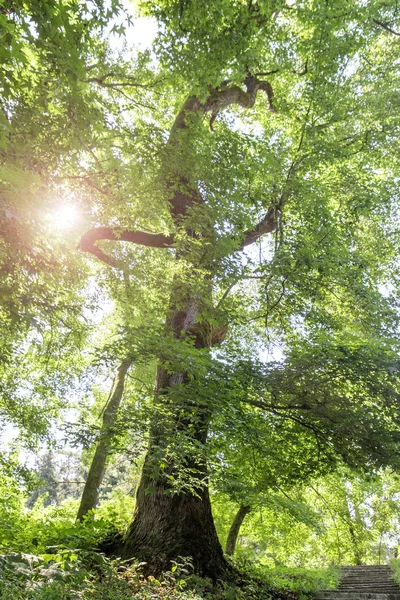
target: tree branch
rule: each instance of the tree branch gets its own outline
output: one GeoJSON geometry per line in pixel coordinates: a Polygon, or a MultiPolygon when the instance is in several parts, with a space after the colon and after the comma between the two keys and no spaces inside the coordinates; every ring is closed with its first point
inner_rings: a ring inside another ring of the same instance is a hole
{"type": "Polygon", "coordinates": [[[268,98],[269,107],[272,112],[277,112],[273,102],[274,93],[271,84],[267,81],[258,80],[255,76],[249,74],[244,81],[246,87],[246,91],[240,87],[235,85],[229,87],[229,81],[223,82],[219,88],[211,89],[211,93],[205,103],[201,103],[197,97],[193,96],[188,99],[177,116],[171,130],[170,143],[174,143],[174,138],[176,131],[188,128],[187,119],[188,114],[197,112],[208,113],[212,113],[212,123],[213,123],[219,111],[224,109],[231,105],[237,105],[245,108],[249,108],[253,107],[259,90],[264,91],[268,98]]]}
{"type": "Polygon", "coordinates": [[[274,106],[273,101],[274,94],[271,84],[267,81],[260,81],[254,76],[249,74],[246,78],[244,82],[246,86],[246,92],[238,86],[233,86],[215,90],[207,100],[203,107],[204,113],[211,112],[214,116],[221,110],[231,105],[238,105],[244,108],[252,108],[255,103],[258,91],[260,90],[265,92],[268,98],[269,107],[272,112],[277,112],[274,106]]]}
{"type": "Polygon", "coordinates": [[[261,235],[272,232],[276,229],[277,225],[277,214],[278,209],[274,207],[270,207],[264,217],[257,225],[253,230],[248,230],[245,234],[244,239],[242,243],[238,249],[241,250],[245,247],[253,243],[259,239],[261,235]]]}
{"type": "MultiPolygon", "coordinates": [[[[273,112],[277,112],[273,102],[274,94],[271,84],[267,81],[260,81],[254,75],[249,74],[245,79],[246,91],[238,86],[233,86],[218,90],[212,94],[206,102],[203,108],[204,112],[211,112],[212,116],[210,122],[211,129],[219,111],[231,105],[238,105],[244,108],[250,108],[254,106],[258,92],[260,90],[265,92],[267,96],[270,110],[273,112]]],[[[261,235],[274,231],[277,225],[276,208],[271,207],[263,218],[254,229],[246,232],[243,242],[239,248],[240,250],[256,241],[261,235]]]]}
{"type": "Polygon", "coordinates": [[[398,32],[393,29],[386,23],[380,21],[374,18],[373,21],[373,22],[387,31],[397,36],[400,36],[400,32],[398,32]]]}
{"type": "MultiPolygon", "coordinates": [[[[177,132],[188,128],[188,116],[199,112],[205,114],[211,112],[213,122],[219,111],[231,105],[236,105],[246,108],[250,108],[254,105],[259,89],[267,94],[270,111],[276,112],[273,102],[273,90],[271,84],[267,81],[261,81],[249,73],[244,82],[246,91],[237,86],[226,87],[230,84],[224,82],[223,87],[212,91],[205,103],[201,103],[199,99],[193,96],[188,99],[177,116],[171,129],[169,144],[179,145],[179,139],[175,136],[177,132]]],[[[83,250],[92,254],[107,264],[117,268],[115,261],[96,246],[96,242],[102,240],[128,241],[133,243],[160,248],[171,247],[174,238],[160,234],[153,234],[137,231],[125,231],[112,227],[101,227],[92,229],[83,235],[78,246],[83,250]]],[[[174,196],[171,200],[172,211],[175,216],[186,214],[188,206],[202,198],[198,190],[189,188],[183,192],[179,189],[174,191],[174,196]]],[[[245,238],[240,248],[241,249],[257,240],[260,235],[273,231],[276,227],[276,208],[271,208],[253,231],[245,232],[245,238]]],[[[112,76],[112,73],[107,73],[99,78],[89,78],[91,82],[107,87],[114,85],[105,83],[105,79],[112,76]]],[[[178,177],[179,181],[182,187],[187,183],[185,177],[178,177]]]]}
{"type": "Polygon", "coordinates": [[[128,76],[121,76],[112,72],[110,72],[98,77],[91,77],[86,79],[86,83],[94,83],[102,87],[108,88],[127,87],[135,87],[139,88],[148,89],[157,85],[162,81],[160,80],[150,83],[145,84],[139,83],[133,78],[128,76]],[[105,79],[113,78],[114,81],[110,82],[106,82],[105,79]],[[123,81],[117,81],[118,79],[123,81]]]}
{"type": "Polygon", "coordinates": [[[116,227],[98,227],[90,230],[83,235],[79,243],[79,247],[84,251],[92,254],[110,266],[117,267],[115,261],[96,246],[96,242],[101,240],[122,241],[126,241],[141,245],[158,248],[168,248],[172,246],[173,242],[173,237],[162,234],[155,234],[139,231],[125,230],[121,230],[116,227]]]}
{"type": "Polygon", "coordinates": [[[310,410],[313,408],[309,404],[305,403],[303,404],[291,405],[287,405],[269,404],[262,400],[261,401],[249,399],[245,399],[240,401],[242,402],[263,410],[281,411],[296,410],[310,410]]]}
{"type": "Polygon", "coordinates": [[[272,75],[277,73],[281,70],[278,68],[270,71],[262,72],[255,73],[255,77],[264,77],[272,75]]]}

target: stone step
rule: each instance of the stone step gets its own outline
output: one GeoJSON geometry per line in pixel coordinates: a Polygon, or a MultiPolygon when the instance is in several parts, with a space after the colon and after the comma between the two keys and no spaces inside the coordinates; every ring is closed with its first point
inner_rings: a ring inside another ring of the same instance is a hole
{"type": "Polygon", "coordinates": [[[345,577],[356,577],[360,579],[362,579],[365,577],[374,577],[375,579],[381,577],[391,577],[392,573],[389,571],[382,571],[382,573],[349,573],[351,572],[343,573],[342,571],[342,576],[345,577]]]}
{"type": "Polygon", "coordinates": [[[319,596],[320,595],[315,596],[315,600],[400,600],[400,594],[372,593],[358,593],[354,592],[347,595],[348,596],[340,595],[335,595],[323,597],[319,596]]]}
{"type": "Polygon", "coordinates": [[[392,585],[396,585],[394,581],[391,577],[386,577],[383,579],[353,579],[341,579],[340,584],[343,585],[378,585],[381,583],[391,583],[392,585]]]}
{"type": "Polygon", "coordinates": [[[356,579],[349,581],[346,579],[342,579],[340,583],[342,585],[353,585],[351,586],[360,585],[373,585],[386,584],[397,585],[392,581],[394,580],[387,578],[389,579],[370,579],[356,580],[356,579]]]}
{"type": "Polygon", "coordinates": [[[400,600],[400,592],[396,593],[354,592],[341,592],[338,590],[332,590],[334,591],[320,593],[316,596],[318,600],[400,600]]]}
{"type": "Polygon", "coordinates": [[[356,583],[341,581],[340,584],[340,589],[344,588],[345,587],[352,587],[352,588],[360,586],[363,587],[379,586],[380,587],[384,586],[385,587],[393,587],[397,589],[399,589],[396,583],[392,580],[386,580],[388,581],[370,582],[356,582],[356,583]]]}
{"type": "Polygon", "coordinates": [[[384,582],[383,581],[370,583],[368,582],[360,582],[356,583],[340,582],[340,589],[346,588],[349,587],[353,588],[360,587],[369,587],[373,586],[382,587],[392,587],[396,589],[399,589],[397,585],[394,581],[389,580],[384,582]]]}
{"type": "Polygon", "coordinates": [[[346,584],[356,584],[369,583],[373,584],[378,583],[388,583],[386,582],[394,583],[394,581],[392,577],[386,576],[385,577],[377,578],[366,578],[368,577],[358,579],[348,578],[345,577],[341,579],[341,583],[346,584]]]}
{"type": "Polygon", "coordinates": [[[361,574],[366,573],[377,574],[381,574],[385,573],[390,572],[390,568],[388,567],[376,569],[371,569],[363,567],[359,567],[361,568],[351,568],[343,569],[341,570],[345,573],[352,574],[361,574]]]}
{"type": "Polygon", "coordinates": [[[374,580],[387,579],[392,577],[392,574],[389,572],[384,572],[386,573],[376,574],[367,573],[363,574],[351,574],[353,573],[345,574],[341,574],[343,579],[347,580],[348,579],[358,579],[356,580],[370,579],[374,580]]]}
{"type": "Polygon", "coordinates": [[[341,579],[341,583],[346,584],[360,584],[365,583],[372,584],[385,583],[389,582],[393,583],[393,579],[392,578],[388,576],[389,577],[375,578],[362,578],[358,579],[348,578],[343,578],[341,579]]]}
{"type": "Polygon", "coordinates": [[[375,572],[342,572],[343,577],[355,577],[359,578],[368,577],[378,578],[383,577],[391,577],[391,573],[388,569],[387,571],[375,572]]]}
{"type": "Polygon", "coordinates": [[[367,577],[363,578],[357,578],[343,577],[340,581],[347,584],[351,584],[356,583],[354,584],[363,583],[371,583],[371,584],[383,582],[393,582],[392,578],[388,576],[384,576],[386,577],[374,578],[367,577]]]}
{"type": "Polygon", "coordinates": [[[390,571],[390,567],[385,566],[377,568],[362,567],[358,567],[344,568],[341,570],[345,573],[356,573],[354,574],[367,573],[379,574],[383,573],[388,572],[390,571]]]}
{"type": "Polygon", "coordinates": [[[377,578],[371,578],[367,577],[363,578],[349,578],[345,577],[341,578],[341,582],[344,584],[363,583],[367,583],[371,582],[372,584],[377,583],[385,583],[389,582],[394,583],[394,581],[392,577],[388,575],[388,576],[377,578]]]}
{"type": "Polygon", "coordinates": [[[340,592],[368,592],[396,593],[400,594],[400,591],[398,587],[394,585],[393,586],[389,585],[384,585],[380,586],[354,586],[344,587],[340,586],[339,589],[340,592]]]}
{"type": "Polygon", "coordinates": [[[356,577],[369,576],[377,577],[384,576],[389,576],[391,573],[390,569],[384,569],[386,570],[376,571],[365,571],[358,570],[356,571],[351,570],[343,571],[342,572],[344,576],[352,576],[356,577]]]}
{"type": "Polygon", "coordinates": [[[369,569],[362,568],[358,569],[342,569],[342,572],[346,574],[347,575],[365,575],[369,573],[373,575],[383,575],[386,573],[390,573],[390,568],[382,569],[369,569]]]}
{"type": "Polygon", "coordinates": [[[338,589],[322,591],[317,594],[317,600],[400,600],[400,586],[393,580],[391,568],[386,565],[359,565],[357,566],[349,566],[341,568],[341,578],[338,589]]]}

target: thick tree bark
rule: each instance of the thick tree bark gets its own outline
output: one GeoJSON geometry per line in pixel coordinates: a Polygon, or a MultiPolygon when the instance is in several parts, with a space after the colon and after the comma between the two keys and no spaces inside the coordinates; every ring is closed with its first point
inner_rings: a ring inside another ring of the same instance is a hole
{"type": "Polygon", "coordinates": [[[114,433],[113,428],[115,424],[119,407],[121,403],[124,391],[126,375],[132,363],[131,359],[125,359],[118,367],[109,398],[103,413],[102,425],[100,432],[100,437],[90,467],[84,488],[77,516],[77,520],[81,521],[89,512],[97,506],[100,487],[105,473],[107,461],[114,433]]]}
{"type": "MultiPolygon", "coordinates": [[[[175,494],[166,481],[159,478],[152,478],[147,469],[155,448],[151,444],[137,495],[137,506],[134,518],[125,540],[123,555],[129,557],[135,556],[147,562],[146,572],[158,574],[162,571],[171,568],[171,560],[177,560],[181,557],[189,557],[196,572],[214,579],[226,577],[228,570],[216,532],[212,515],[208,487],[204,484],[194,492],[183,491],[175,494]]],[[[202,470],[203,478],[207,474],[202,470]]]]}
{"type": "MultiPolygon", "coordinates": [[[[206,465],[202,455],[188,453],[178,458],[166,450],[171,441],[171,436],[190,433],[190,439],[198,447],[205,446],[212,409],[191,398],[173,398],[173,388],[187,382],[186,372],[169,374],[159,362],[156,384],[156,406],[160,405],[160,414],[170,411],[170,415],[154,420],[151,428],[149,445],[140,483],[138,488],[135,515],[124,541],[122,555],[127,558],[133,556],[147,563],[145,571],[156,575],[171,567],[171,561],[184,557],[189,557],[196,572],[214,579],[225,577],[229,570],[215,529],[208,490],[206,465]],[[170,479],[179,476],[182,467],[191,475],[190,488],[175,489],[170,479]],[[160,458],[164,465],[160,468],[160,458]]],[[[189,332],[194,336],[196,348],[208,348],[211,344],[211,331],[206,327],[194,328],[199,310],[199,300],[193,298],[178,310],[172,310],[166,326],[177,338],[189,332]]]]}
{"type": "Polygon", "coordinates": [[[231,556],[234,554],[236,544],[240,529],[246,516],[251,512],[251,506],[247,505],[241,505],[236,515],[235,516],[229,531],[227,539],[225,553],[231,556]]]}
{"type": "MultiPolygon", "coordinates": [[[[193,398],[186,397],[185,386],[188,380],[188,373],[183,364],[173,373],[167,370],[160,356],[156,380],[155,405],[161,408],[151,427],[149,446],[137,494],[137,500],[134,518],[125,539],[122,554],[126,557],[135,557],[147,563],[146,572],[156,574],[171,568],[171,561],[184,557],[188,557],[197,573],[216,579],[225,576],[228,569],[214,524],[208,490],[207,471],[202,451],[205,446],[212,409],[193,398]],[[193,453],[186,446],[184,451],[172,448],[176,435],[189,445],[193,444],[193,453]],[[184,470],[189,476],[182,486],[175,487],[174,480],[181,478],[184,470]]],[[[178,275],[173,282],[166,323],[166,335],[181,341],[192,339],[197,350],[209,348],[212,343],[212,329],[206,324],[197,325],[198,316],[204,306],[209,305],[211,298],[210,286],[212,274],[206,259],[200,263],[191,261],[193,272],[202,271],[203,295],[197,294],[183,276],[178,275]]],[[[171,189],[174,189],[171,210],[178,225],[185,228],[188,241],[200,235],[204,238],[212,239],[214,231],[193,232],[185,227],[185,218],[189,208],[203,201],[196,187],[190,187],[185,174],[176,173],[177,186],[171,176],[171,189]]],[[[179,250],[177,254],[177,260],[189,258],[179,250]]]]}

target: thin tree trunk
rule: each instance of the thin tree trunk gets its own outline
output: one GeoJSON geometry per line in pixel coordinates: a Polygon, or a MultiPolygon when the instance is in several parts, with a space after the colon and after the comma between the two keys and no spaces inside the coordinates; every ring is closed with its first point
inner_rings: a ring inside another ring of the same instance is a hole
{"type": "Polygon", "coordinates": [[[227,539],[225,553],[231,556],[234,554],[237,540],[240,529],[247,514],[251,513],[251,506],[247,505],[241,505],[236,515],[235,516],[229,531],[227,539]]]}
{"type": "Polygon", "coordinates": [[[117,370],[110,395],[103,413],[102,425],[100,432],[100,437],[90,467],[84,488],[77,516],[77,520],[81,521],[86,516],[88,512],[96,507],[98,502],[100,488],[105,472],[108,457],[112,441],[114,435],[113,428],[115,424],[119,407],[121,403],[124,391],[126,375],[132,363],[131,359],[125,359],[120,365],[117,370]]]}
{"type": "Polygon", "coordinates": [[[359,545],[359,541],[356,530],[355,525],[355,521],[352,516],[350,510],[348,502],[349,501],[346,495],[346,521],[348,526],[354,559],[354,565],[363,565],[363,554],[362,550],[359,545]]]}

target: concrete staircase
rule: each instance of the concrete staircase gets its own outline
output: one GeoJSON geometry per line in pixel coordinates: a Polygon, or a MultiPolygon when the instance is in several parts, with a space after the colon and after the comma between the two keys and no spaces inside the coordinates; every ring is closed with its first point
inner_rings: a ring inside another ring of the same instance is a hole
{"type": "Polygon", "coordinates": [[[342,567],[341,572],[341,578],[339,586],[336,590],[324,591],[318,593],[317,600],[400,600],[400,587],[393,579],[390,567],[385,565],[374,565],[372,566],[360,566],[342,567]]]}

